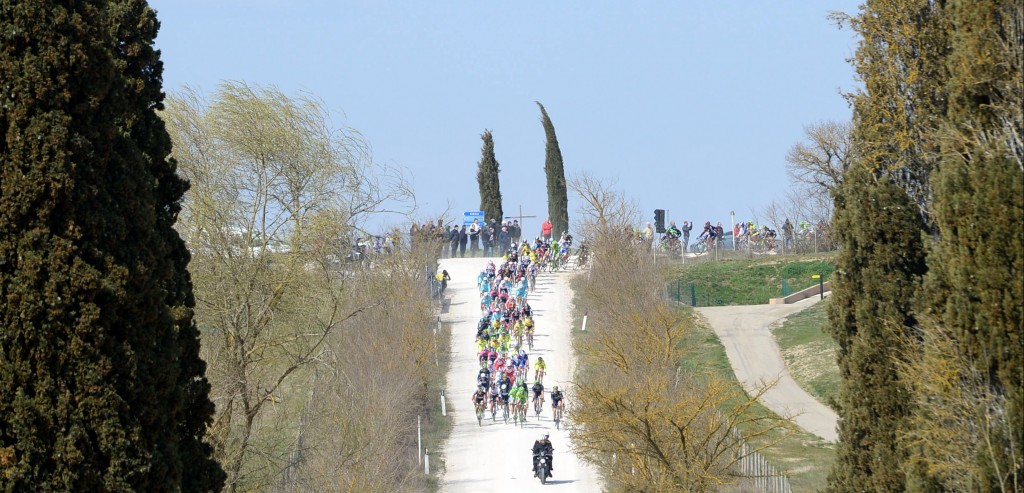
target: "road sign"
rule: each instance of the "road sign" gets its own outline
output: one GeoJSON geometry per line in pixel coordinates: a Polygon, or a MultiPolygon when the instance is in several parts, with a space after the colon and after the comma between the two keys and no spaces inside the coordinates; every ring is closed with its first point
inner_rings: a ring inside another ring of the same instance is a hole
{"type": "Polygon", "coordinates": [[[468,211],[464,213],[464,225],[468,226],[472,224],[474,219],[478,219],[480,224],[483,224],[485,218],[483,211],[468,211]]]}

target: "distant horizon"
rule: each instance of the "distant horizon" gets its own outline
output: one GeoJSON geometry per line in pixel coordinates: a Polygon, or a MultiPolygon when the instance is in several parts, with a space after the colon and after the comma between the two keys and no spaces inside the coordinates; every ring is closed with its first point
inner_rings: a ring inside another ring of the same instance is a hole
{"type": "MultiPolygon", "coordinates": [[[[728,2],[705,4],[666,2],[653,6],[568,2],[555,5],[489,5],[463,1],[449,6],[315,1],[290,6],[268,1],[153,0],[161,25],[156,44],[163,54],[165,92],[174,93],[187,84],[210,95],[225,79],[278,88],[291,95],[307,92],[324,100],[337,124],[358,129],[373,149],[375,161],[404,169],[416,192],[416,217],[421,222],[449,210],[449,220],[461,221],[462,213],[479,209],[476,169],[485,128],[493,131],[506,215],[533,215],[523,222],[524,231],[538,230],[548,211],[543,167],[545,138],[535,100],[544,104],[553,122],[564,159],[567,178],[582,171],[617,185],[641,210],[638,227],[653,219],[654,208],[669,210],[667,220],[727,223],[733,210],[737,221],[751,219],[751,212],[783,198],[790,185],[785,169],[785,152],[805,138],[804,127],[824,121],[849,121],[851,112],[842,95],[860,87],[846,59],[853,56],[857,42],[852,30],[840,30],[827,17],[829,11],[856,12],[859,2],[782,2],[758,6],[728,2]]],[[[407,231],[410,219],[391,212],[370,217],[365,224],[370,233],[391,224],[407,231]]],[[[579,205],[570,191],[570,225],[579,205]]]]}

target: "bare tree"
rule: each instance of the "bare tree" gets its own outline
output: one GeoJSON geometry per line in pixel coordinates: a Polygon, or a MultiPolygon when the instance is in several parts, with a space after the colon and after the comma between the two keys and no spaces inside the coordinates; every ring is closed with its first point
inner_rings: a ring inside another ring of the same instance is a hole
{"type": "Polygon", "coordinates": [[[636,224],[639,218],[639,210],[636,202],[630,199],[620,190],[616,189],[614,181],[607,182],[585,172],[571,176],[568,182],[568,188],[580,198],[582,204],[576,214],[575,229],[580,237],[592,242],[604,238],[614,237],[636,224]]]}
{"type": "Polygon", "coordinates": [[[853,152],[851,132],[852,128],[851,123],[826,121],[806,126],[805,131],[807,141],[796,144],[790,149],[786,157],[788,174],[795,182],[806,186],[809,193],[828,197],[831,191],[842,183],[844,174],[853,159],[853,152]]]}

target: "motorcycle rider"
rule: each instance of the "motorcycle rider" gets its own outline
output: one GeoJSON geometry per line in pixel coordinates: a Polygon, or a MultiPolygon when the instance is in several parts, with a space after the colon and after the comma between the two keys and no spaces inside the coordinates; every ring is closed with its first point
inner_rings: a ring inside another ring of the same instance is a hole
{"type": "Polygon", "coordinates": [[[553,471],[553,447],[549,439],[549,434],[545,432],[540,439],[536,440],[533,446],[532,453],[533,451],[533,471],[536,477],[537,471],[537,459],[542,454],[548,458],[549,472],[553,471]]]}

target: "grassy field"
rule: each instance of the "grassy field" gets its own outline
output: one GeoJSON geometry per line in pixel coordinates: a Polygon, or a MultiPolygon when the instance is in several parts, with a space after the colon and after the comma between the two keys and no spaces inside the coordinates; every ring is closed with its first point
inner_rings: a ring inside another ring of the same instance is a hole
{"type": "Polygon", "coordinates": [[[691,304],[696,297],[696,306],[742,305],[768,303],[770,298],[777,298],[807,288],[818,282],[812,275],[821,274],[826,281],[833,270],[833,254],[810,254],[798,256],[730,259],[714,261],[703,261],[672,264],[677,271],[676,279],[668,284],[669,295],[681,303],[691,304]]]}
{"type": "MultiPolygon", "coordinates": [[[[834,269],[832,255],[806,255],[800,256],[694,262],[678,266],[678,281],[683,297],[689,297],[689,284],[695,285],[698,306],[718,305],[764,304],[770,298],[777,297],[809,287],[818,281],[811,275],[820,273],[826,280],[834,269]]],[[[828,304],[826,300],[790,317],[774,330],[785,360],[798,383],[814,396],[827,404],[836,396],[840,376],[835,361],[835,343],[821,330],[827,320],[826,311],[828,304]]],[[[826,487],[828,471],[834,458],[835,446],[809,433],[797,432],[761,453],[775,466],[789,474],[793,491],[817,491],[826,487]]],[[[734,379],[725,351],[711,329],[707,327],[699,327],[685,344],[690,349],[682,363],[684,367],[713,371],[722,378],[734,379]]],[[[758,407],[757,412],[770,413],[766,408],[758,407]]]]}
{"type": "Polygon", "coordinates": [[[834,408],[834,400],[837,396],[840,376],[836,360],[836,345],[833,339],[823,331],[827,318],[826,310],[829,303],[829,298],[789,317],[779,326],[772,329],[790,372],[799,385],[820,401],[834,408]]]}
{"type": "MultiPolygon", "coordinates": [[[[814,435],[800,431],[796,431],[762,453],[769,462],[789,476],[793,491],[815,491],[823,489],[826,485],[828,471],[834,458],[835,447],[814,435]]],[[[711,329],[699,324],[696,329],[683,343],[687,349],[681,365],[685,368],[713,372],[721,378],[733,380],[737,390],[742,391],[732,372],[724,349],[711,329]]],[[[769,414],[770,410],[756,405],[755,412],[769,414]]],[[[778,434],[768,440],[777,439],[778,434]]],[[[762,445],[754,442],[754,446],[762,445]]]]}

